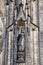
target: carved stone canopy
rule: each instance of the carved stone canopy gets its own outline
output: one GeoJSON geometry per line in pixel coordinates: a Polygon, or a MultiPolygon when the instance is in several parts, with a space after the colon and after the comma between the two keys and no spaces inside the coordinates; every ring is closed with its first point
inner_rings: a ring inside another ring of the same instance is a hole
{"type": "Polygon", "coordinates": [[[24,26],[25,25],[26,15],[25,11],[21,8],[18,15],[17,20],[18,26],[24,26]]]}
{"type": "Polygon", "coordinates": [[[25,22],[26,19],[26,13],[23,9],[22,7],[21,7],[17,17],[17,21],[22,18],[25,22]]]}

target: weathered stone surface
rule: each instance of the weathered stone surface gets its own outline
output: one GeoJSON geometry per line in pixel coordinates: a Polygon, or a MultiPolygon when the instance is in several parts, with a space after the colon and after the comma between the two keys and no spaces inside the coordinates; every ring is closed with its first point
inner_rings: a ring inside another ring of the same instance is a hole
{"type": "MultiPolygon", "coordinates": [[[[40,21],[40,51],[41,61],[41,65],[43,65],[43,0],[39,0],[39,15],[40,19],[39,17],[40,21]]],[[[0,0],[0,13],[2,13],[4,17],[5,13],[6,15],[5,10],[5,3],[4,5],[5,0],[0,0]]],[[[1,52],[0,55],[0,65],[3,65],[1,64],[2,62],[2,54],[1,52]]],[[[28,53],[28,57],[29,58],[30,58],[31,58],[29,54],[30,50],[28,53]]],[[[30,65],[32,64],[29,63],[30,62],[31,62],[31,60],[29,61],[29,60],[28,58],[28,62],[29,64],[30,65]]],[[[25,4],[24,2],[24,6],[25,8],[25,4]]],[[[25,1],[23,0],[22,0],[23,2],[25,1]]],[[[0,51],[2,52],[2,50],[0,51]]],[[[11,13],[12,15],[12,12],[11,13]]],[[[12,18],[12,17],[11,16],[11,18],[12,18]]],[[[11,19],[11,21],[12,21],[12,20],[11,19]]],[[[32,42],[31,41],[31,43],[32,43],[32,42]]],[[[29,47],[28,46],[28,48],[29,48],[29,47]]]]}
{"type": "Polygon", "coordinates": [[[39,15],[40,19],[39,17],[40,21],[40,51],[41,61],[41,65],[43,65],[43,0],[39,0],[39,13],[40,17],[39,15]]]}

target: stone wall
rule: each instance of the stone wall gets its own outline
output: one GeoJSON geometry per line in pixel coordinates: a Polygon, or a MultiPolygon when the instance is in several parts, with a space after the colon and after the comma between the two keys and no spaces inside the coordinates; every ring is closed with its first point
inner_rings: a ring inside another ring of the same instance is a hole
{"type": "Polygon", "coordinates": [[[39,20],[40,18],[40,51],[41,61],[41,65],[43,65],[43,0],[39,0],[39,11],[40,15],[39,13],[40,17],[39,20]]]}
{"type": "MultiPolygon", "coordinates": [[[[39,12],[40,14],[39,15],[40,15],[40,18],[39,18],[40,19],[40,56],[41,56],[41,65],[43,65],[43,0],[39,0],[39,12]]],[[[1,65],[2,62],[1,61],[2,60],[2,53],[0,53],[0,65],[1,65]]],[[[3,9],[4,7],[0,5],[1,8],[0,8],[2,12],[5,11],[5,9],[3,9]],[[2,7],[3,7],[3,8],[2,7]],[[3,9],[3,10],[2,9],[3,9]]],[[[2,3],[2,0],[0,0],[1,3],[4,4],[2,3]]]]}
{"type": "Polygon", "coordinates": [[[2,65],[2,51],[0,54],[0,65],[2,65]]]}

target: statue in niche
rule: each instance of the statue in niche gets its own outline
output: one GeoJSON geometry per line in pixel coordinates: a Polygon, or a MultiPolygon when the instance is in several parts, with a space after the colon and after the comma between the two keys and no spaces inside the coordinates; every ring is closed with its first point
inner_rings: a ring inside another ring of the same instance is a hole
{"type": "Polygon", "coordinates": [[[23,34],[19,34],[17,38],[17,43],[18,51],[24,51],[24,36],[21,35],[23,34]]]}
{"type": "Polygon", "coordinates": [[[24,36],[21,34],[19,34],[17,38],[17,60],[21,62],[22,61],[24,61],[24,36]]]}

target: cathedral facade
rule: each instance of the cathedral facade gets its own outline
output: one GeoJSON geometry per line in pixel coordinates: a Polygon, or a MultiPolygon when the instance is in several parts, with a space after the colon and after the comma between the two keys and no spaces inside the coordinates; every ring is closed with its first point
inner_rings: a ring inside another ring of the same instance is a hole
{"type": "MultiPolygon", "coordinates": [[[[42,10],[39,9],[40,7],[39,8],[40,2],[39,0],[0,0],[0,64],[3,65],[43,65],[42,61],[40,43],[41,42],[43,41],[40,41],[41,35],[40,36],[41,27],[40,22],[41,24],[40,18],[40,14],[41,16],[40,11],[42,10]]],[[[43,56],[43,53],[42,54],[43,56]]]]}

